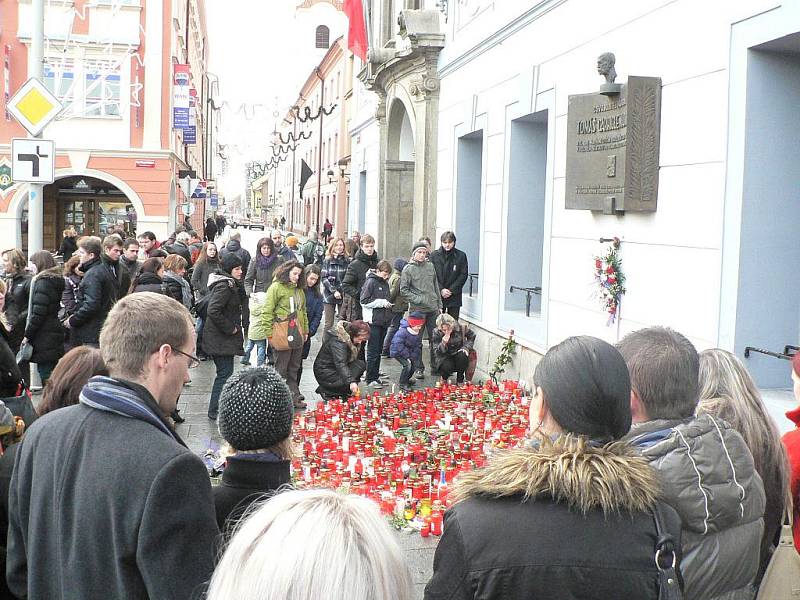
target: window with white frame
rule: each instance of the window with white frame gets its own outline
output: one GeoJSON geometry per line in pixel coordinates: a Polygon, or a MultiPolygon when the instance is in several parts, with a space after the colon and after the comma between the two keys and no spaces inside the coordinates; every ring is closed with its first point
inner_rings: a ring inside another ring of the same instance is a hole
{"type": "Polygon", "coordinates": [[[75,71],[75,63],[73,59],[65,57],[63,58],[49,58],[45,61],[43,76],[45,85],[62,103],[67,110],[71,106],[75,93],[75,84],[76,80],[75,71]]]}
{"type": "Polygon", "coordinates": [[[84,62],[85,100],[86,106],[84,116],[101,116],[115,117],[120,116],[121,88],[121,66],[119,62],[111,60],[103,60],[89,59],[84,62]]]}

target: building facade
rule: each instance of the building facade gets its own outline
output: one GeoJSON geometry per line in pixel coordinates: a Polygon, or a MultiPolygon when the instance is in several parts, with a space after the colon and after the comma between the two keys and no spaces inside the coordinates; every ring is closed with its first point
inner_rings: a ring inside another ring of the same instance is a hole
{"type": "MultiPolygon", "coordinates": [[[[203,0],[79,0],[67,4],[46,3],[44,84],[65,104],[64,112],[43,132],[43,138],[56,140],[56,181],[44,189],[44,248],[53,250],[59,247],[62,230],[74,226],[80,234],[104,235],[111,225],[121,225],[129,232],[151,230],[162,239],[184,219],[180,209],[185,200],[178,181],[179,171],[194,170],[198,179],[208,173],[212,154],[207,146],[208,48],[203,0]],[[174,82],[177,75],[189,84],[192,106],[187,124],[195,129],[173,127],[174,82]]],[[[4,104],[28,78],[27,65],[32,23],[31,3],[9,2],[0,7],[3,25],[0,41],[4,54],[4,104]]],[[[27,248],[27,184],[4,180],[0,186],[0,236],[22,249],[27,248]]],[[[0,122],[0,170],[9,167],[11,138],[27,135],[7,112],[0,122]]],[[[202,229],[205,203],[197,199],[191,225],[202,229]]]]}
{"type": "MultiPolygon", "coordinates": [[[[800,253],[792,234],[800,215],[793,201],[800,179],[797,136],[791,134],[791,107],[800,102],[800,4],[794,0],[753,0],[735,3],[651,0],[608,5],[567,0],[505,3],[498,0],[450,1],[442,30],[446,38],[430,78],[429,94],[439,94],[435,139],[435,244],[443,231],[454,229],[471,265],[462,314],[479,331],[479,367],[489,369],[512,330],[520,346],[514,369],[525,376],[546,350],[571,335],[592,334],[614,343],[630,331],[659,323],[686,334],[700,349],[719,346],[744,357],[747,346],[778,352],[797,342],[800,323],[795,299],[800,291],[792,270],[800,253]],[[661,78],[657,208],[650,212],[567,209],[569,117],[570,96],[597,92],[603,80],[597,69],[598,57],[607,52],[616,53],[617,84],[637,75],[661,78]],[[614,321],[599,301],[594,260],[610,248],[604,240],[618,237],[627,290],[614,321]]],[[[353,135],[354,203],[349,221],[377,235],[387,258],[404,254],[401,243],[394,252],[380,221],[390,193],[385,181],[394,165],[381,146],[394,138],[391,104],[384,109],[378,71],[391,67],[392,58],[375,51],[360,78],[377,93],[369,100],[357,86],[353,135]]],[[[784,387],[787,383],[786,362],[752,350],[745,361],[761,387],[784,387]]],[[[419,169],[420,120],[410,118],[415,162],[419,169]]],[[[391,29],[394,15],[373,15],[372,32],[391,29]]],[[[399,89],[395,95],[407,112],[421,101],[399,89]]],[[[423,196],[415,184],[413,217],[416,225],[423,196]]],[[[406,45],[401,27],[383,47],[406,45]]]]}

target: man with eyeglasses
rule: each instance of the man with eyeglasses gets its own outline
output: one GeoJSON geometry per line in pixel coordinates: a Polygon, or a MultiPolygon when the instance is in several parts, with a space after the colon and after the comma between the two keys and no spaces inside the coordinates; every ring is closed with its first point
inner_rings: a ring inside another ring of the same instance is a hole
{"type": "Polygon", "coordinates": [[[8,587],[19,598],[141,599],[150,598],[188,599],[195,597],[212,574],[218,530],[210,483],[204,463],[188,449],[167,417],[175,408],[183,385],[189,378],[189,369],[196,365],[194,328],[188,309],[166,295],[144,292],[126,296],[113,307],[100,335],[101,352],[110,376],[91,378],[81,392],[79,404],[43,416],[31,426],[19,450],[9,490],[7,569],[8,587]]]}

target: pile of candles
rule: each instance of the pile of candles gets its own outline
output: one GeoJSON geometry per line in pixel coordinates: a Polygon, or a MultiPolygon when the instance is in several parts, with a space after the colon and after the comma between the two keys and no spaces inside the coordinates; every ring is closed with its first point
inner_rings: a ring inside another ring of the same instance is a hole
{"type": "Polygon", "coordinates": [[[411,526],[424,536],[441,534],[442,516],[449,503],[448,490],[457,474],[483,465],[494,449],[516,447],[527,434],[529,401],[516,381],[504,381],[498,387],[490,381],[483,385],[447,385],[404,393],[372,394],[318,404],[315,410],[296,415],[292,438],[298,451],[292,463],[292,477],[296,486],[324,486],[372,498],[397,527],[411,526]]]}

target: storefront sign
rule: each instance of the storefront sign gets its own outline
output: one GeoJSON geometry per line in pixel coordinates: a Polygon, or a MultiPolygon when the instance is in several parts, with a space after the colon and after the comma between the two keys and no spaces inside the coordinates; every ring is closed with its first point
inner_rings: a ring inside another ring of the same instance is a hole
{"type": "Polygon", "coordinates": [[[173,87],[173,129],[184,129],[189,126],[190,90],[190,69],[188,64],[174,64],[173,87]]]}
{"type": "Polygon", "coordinates": [[[156,160],[136,160],[135,165],[138,168],[155,168],[156,164],[156,160]]]}
{"type": "Polygon", "coordinates": [[[569,97],[566,169],[566,208],[599,211],[609,214],[626,211],[655,212],[657,205],[660,132],[661,78],[631,76],[618,94],[610,95],[594,94],[574,95],[569,97]]]}
{"type": "Polygon", "coordinates": [[[210,195],[210,206],[213,208],[217,208],[219,203],[218,202],[218,194],[215,192],[211,192],[210,195]]]}

